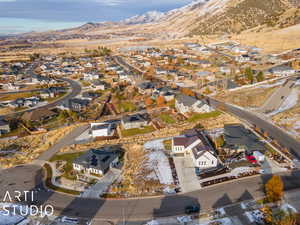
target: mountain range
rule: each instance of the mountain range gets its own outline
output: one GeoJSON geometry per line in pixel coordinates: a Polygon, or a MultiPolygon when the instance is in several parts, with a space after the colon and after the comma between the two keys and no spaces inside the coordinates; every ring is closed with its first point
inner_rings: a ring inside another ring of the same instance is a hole
{"type": "Polygon", "coordinates": [[[51,32],[51,34],[73,34],[96,35],[120,35],[133,34],[139,36],[155,36],[167,38],[173,38],[196,35],[225,34],[239,33],[248,30],[252,30],[255,32],[259,32],[265,29],[279,29],[291,26],[300,23],[300,0],[197,0],[181,8],[175,9],[164,13],[156,11],[148,12],[142,15],[138,15],[119,22],[88,23],[80,27],[59,31],[51,32]]]}

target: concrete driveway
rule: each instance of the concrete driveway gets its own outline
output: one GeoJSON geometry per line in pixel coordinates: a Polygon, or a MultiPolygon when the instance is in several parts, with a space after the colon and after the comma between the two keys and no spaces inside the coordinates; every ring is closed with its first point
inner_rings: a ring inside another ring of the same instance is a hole
{"type": "Polygon", "coordinates": [[[116,169],[112,168],[105,174],[105,176],[94,185],[92,186],[84,192],[81,196],[81,197],[88,198],[100,198],[100,194],[101,196],[109,187],[120,175],[121,174],[121,170],[116,169]]]}
{"type": "Polygon", "coordinates": [[[181,188],[182,192],[185,193],[195,191],[201,189],[200,183],[195,173],[194,165],[190,156],[187,156],[183,157],[174,157],[174,162],[176,169],[177,174],[181,188]]]}

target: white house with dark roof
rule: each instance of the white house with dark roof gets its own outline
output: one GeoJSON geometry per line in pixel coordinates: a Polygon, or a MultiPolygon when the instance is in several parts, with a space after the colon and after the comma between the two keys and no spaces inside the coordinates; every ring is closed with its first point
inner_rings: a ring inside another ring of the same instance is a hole
{"type": "Polygon", "coordinates": [[[192,153],[191,156],[194,163],[195,167],[198,167],[204,169],[208,168],[217,167],[218,163],[218,159],[217,158],[212,151],[209,150],[206,146],[201,143],[192,149],[192,153]]]}
{"type": "Polygon", "coordinates": [[[188,113],[193,113],[191,112],[200,113],[207,113],[213,111],[213,110],[209,105],[202,101],[193,97],[185,95],[178,95],[175,100],[175,106],[177,111],[183,114],[188,113]]]}
{"type": "Polygon", "coordinates": [[[172,153],[175,155],[183,155],[187,156],[190,155],[195,167],[198,167],[203,169],[215,167],[218,165],[218,159],[213,150],[209,144],[207,140],[202,133],[197,133],[197,132],[193,134],[186,134],[185,136],[181,137],[174,137],[172,140],[172,153]]]}
{"type": "Polygon", "coordinates": [[[73,167],[74,171],[81,172],[84,174],[99,175],[101,176],[108,172],[110,168],[117,166],[118,163],[121,150],[112,148],[113,147],[103,147],[99,149],[92,149],[88,151],[74,160],[73,163],[73,167]]]}
{"type": "Polygon", "coordinates": [[[113,135],[114,131],[112,124],[108,123],[91,123],[90,127],[90,131],[91,135],[93,138],[100,137],[108,137],[113,135]]]}

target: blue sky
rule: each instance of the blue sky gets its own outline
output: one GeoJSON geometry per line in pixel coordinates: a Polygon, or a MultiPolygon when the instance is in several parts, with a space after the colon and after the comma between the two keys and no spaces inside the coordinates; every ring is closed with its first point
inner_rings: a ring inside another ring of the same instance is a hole
{"type": "Polygon", "coordinates": [[[0,34],[6,32],[10,33],[17,32],[21,28],[25,31],[29,31],[33,29],[45,29],[49,24],[49,29],[53,29],[57,24],[58,28],[71,26],[82,23],[89,22],[116,21],[152,10],[165,11],[179,7],[180,7],[193,1],[191,0],[132,0],[0,0],[0,34]]]}

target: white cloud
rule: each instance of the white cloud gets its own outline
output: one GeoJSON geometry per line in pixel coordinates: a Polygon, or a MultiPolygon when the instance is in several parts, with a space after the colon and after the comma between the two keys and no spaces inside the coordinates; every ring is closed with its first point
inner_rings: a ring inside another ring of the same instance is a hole
{"type": "Polygon", "coordinates": [[[117,6],[123,3],[125,1],[121,0],[95,0],[95,1],[103,4],[109,6],[117,6]]]}

